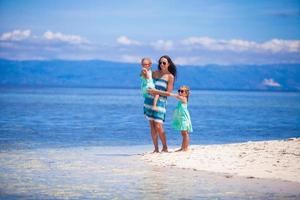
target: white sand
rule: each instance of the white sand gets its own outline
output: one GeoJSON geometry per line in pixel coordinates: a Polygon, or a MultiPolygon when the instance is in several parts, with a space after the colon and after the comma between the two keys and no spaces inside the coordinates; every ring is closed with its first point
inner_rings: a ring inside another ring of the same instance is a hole
{"type": "Polygon", "coordinates": [[[231,175],[244,176],[250,178],[266,178],[279,179],[297,182],[300,182],[300,138],[292,138],[287,140],[252,142],[221,145],[193,145],[188,152],[175,152],[175,149],[170,151],[170,153],[147,153],[142,156],[142,159],[159,166],[169,166],[197,170],[201,170],[226,174],[230,177],[231,175]]]}

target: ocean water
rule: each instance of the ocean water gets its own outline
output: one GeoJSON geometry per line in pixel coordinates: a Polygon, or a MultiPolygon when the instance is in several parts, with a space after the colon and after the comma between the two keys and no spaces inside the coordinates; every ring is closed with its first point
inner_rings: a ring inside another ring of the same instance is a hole
{"type": "MultiPolygon", "coordinates": [[[[139,90],[126,89],[78,88],[0,88],[0,199],[10,200],[21,199],[154,199],[221,199],[230,200],[249,199],[253,200],[266,199],[280,199],[289,200],[300,199],[299,187],[300,183],[268,179],[257,179],[225,175],[200,171],[154,166],[142,160],[142,154],[153,150],[148,123],[143,114],[143,100],[139,90]]],[[[189,108],[192,120],[194,131],[191,135],[191,144],[215,144],[261,140],[282,139],[300,136],[300,93],[245,92],[213,91],[192,91],[189,101],[189,108]]],[[[165,127],[169,146],[177,149],[181,143],[181,135],[170,128],[172,112],[178,102],[169,97],[165,127]]]]}
{"type": "MultiPolygon", "coordinates": [[[[152,144],[148,122],[143,115],[143,100],[139,90],[131,89],[80,88],[79,88],[0,88],[0,150],[14,149],[60,147],[85,146],[124,146],[152,144]]],[[[300,137],[300,93],[266,92],[212,91],[201,91],[193,90],[190,95],[188,108],[191,115],[194,131],[191,135],[191,144],[214,144],[276,139],[285,139],[291,137],[300,137]]],[[[166,121],[164,125],[169,145],[180,145],[182,136],[171,128],[172,113],[176,106],[177,100],[169,97],[168,101],[166,121]]]]}

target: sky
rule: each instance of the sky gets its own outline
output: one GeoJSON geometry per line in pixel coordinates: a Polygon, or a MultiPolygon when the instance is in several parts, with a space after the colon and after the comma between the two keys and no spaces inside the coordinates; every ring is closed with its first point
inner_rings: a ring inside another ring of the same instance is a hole
{"type": "Polygon", "coordinates": [[[151,57],[155,63],[163,55],[169,55],[175,63],[183,65],[195,65],[218,64],[224,65],[235,64],[261,64],[300,63],[300,0],[211,0],[207,1],[203,0],[113,0],[107,1],[99,0],[0,0],[0,58],[14,60],[51,60],[55,59],[70,60],[105,60],[134,63],[139,62],[142,57],[151,57]]]}

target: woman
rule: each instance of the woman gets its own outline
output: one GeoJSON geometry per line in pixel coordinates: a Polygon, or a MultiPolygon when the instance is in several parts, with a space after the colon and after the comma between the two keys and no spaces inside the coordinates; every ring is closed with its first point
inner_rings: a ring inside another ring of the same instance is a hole
{"type": "Polygon", "coordinates": [[[153,142],[154,148],[154,153],[159,152],[158,137],[159,137],[163,145],[162,152],[168,152],[166,137],[163,126],[163,122],[165,121],[166,110],[167,96],[169,96],[173,89],[174,82],[176,78],[176,67],[169,56],[165,55],[159,59],[158,70],[153,72],[152,76],[154,80],[156,90],[150,89],[149,93],[153,95],[158,94],[160,95],[157,104],[157,109],[154,110],[152,107],[154,97],[149,95],[149,96],[145,98],[144,105],[144,113],[150,124],[151,134],[153,142]]]}

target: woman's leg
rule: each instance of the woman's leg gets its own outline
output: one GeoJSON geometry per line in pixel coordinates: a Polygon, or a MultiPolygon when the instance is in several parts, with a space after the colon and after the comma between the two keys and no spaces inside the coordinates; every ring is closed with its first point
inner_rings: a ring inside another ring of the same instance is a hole
{"type": "Polygon", "coordinates": [[[165,133],[164,132],[163,125],[162,123],[154,122],[155,129],[159,136],[163,146],[162,151],[164,152],[168,152],[167,142],[165,133]]]}
{"type": "Polygon", "coordinates": [[[189,135],[188,131],[181,131],[181,132],[183,139],[182,143],[181,150],[186,151],[188,150],[189,142],[189,135]]]}
{"type": "Polygon", "coordinates": [[[155,128],[155,125],[153,120],[149,120],[150,127],[152,140],[153,140],[154,150],[154,151],[152,152],[157,153],[159,152],[158,141],[158,136],[157,132],[155,128]]]}

